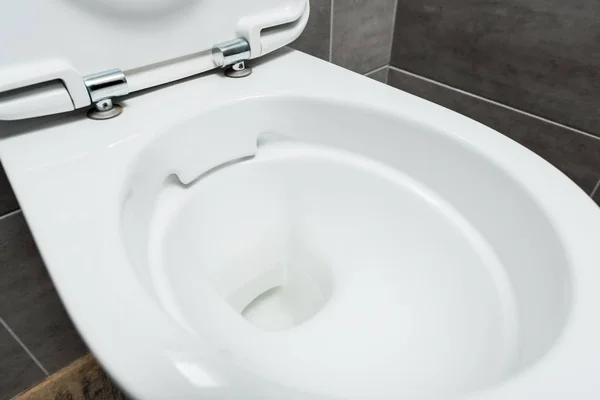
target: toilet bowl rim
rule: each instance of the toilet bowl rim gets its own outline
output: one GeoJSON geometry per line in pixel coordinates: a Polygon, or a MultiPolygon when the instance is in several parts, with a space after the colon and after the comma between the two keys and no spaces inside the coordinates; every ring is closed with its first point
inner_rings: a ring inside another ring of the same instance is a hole
{"type": "MultiPolygon", "coordinates": [[[[572,193],[579,189],[556,171],[536,159],[533,163],[535,172],[525,173],[525,178],[532,185],[529,189],[549,214],[557,230],[568,245],[569,257],[575,269],[573,319],[557,347],[550,357],[515,379],[502,388],[494,388],[478,397],[485,400],[498,398],[531,399],[523,390],[531,389],[530,393],[551,393],[550,389],[554,387],[558,393],[571,388],[562,385],[555,374],[573,367],[575,363],[570,363],[561,369],[551,366],[573,358],[567,354],[574,347],[580,353],[587,348],[590,354],[600,354],[597,348],[577,346],[576,339],[582,337],[581,330],[589,326],[588,322],[594,317],[589,313],[595,299],[591,292],[595,290],[593,283],[598,276],[592,271],[596,265],[588,258],[595,254],[593,239],[600,239],[600,219],[591,200],[576,196],[566,207],[560,199],[562,192],[572,193]],[[550,179],[556,184],[550,189],[544,180],[540,183],[540,177],[550,179]],[[516,393],[515,397],[501,397],[497,394],[516,393]],[[584,237],[578,229],[584,231],[589,237],[584,237]],[[576,273],[582,269],[586,270],[584,275],[576,273]],[[548,381],[556,385],[548,385],[548,381]]],[[[494,131],[464,117],[459,117],[447,110],[443,111],[427,102],[402,92],[378,86],[375,82],[362,82],[360,77],[355,77],[335,67],[322,65],[317,62],[295,52],[290,52],[271,66],[264,66],[276,69],[302,63],[312,66],[334,82],[333,86],[320,89],[309,83],[300,81],[299,85],[306,84],[305,92],[314,90],[318,94],[327,96],[328,90],[337,91],[336,82],[345,84],[355,82],[358,87],[369,89],[370,93],[365,93],[363,100],[366,104],[372,100],[375,108],[392,112],[392,107],[383,103],[395,98],[408,102],[413,102],[420,107],[449,118],[454,131],[463,126],[485,136],[486,132],[499,135],[494,131]]],[[[121,376],[125,377],[132,373],[122,366],[138,365],[151,353],[152,357],[159,357],[167,351],[167,346],[156,348],[147,342],[138,349],[132,348],[130,354],[124,354],[120,349],[100,348],[96,345],[101,339],[87,330],[87,320],[85,324],[78,324],[90,346],[100,360],[117,379],[121,376]],[[131,362],[134,351],[138,357],[136,362],[131,362]]],[[[111,303],[114,311],[123,305],[116,300],[126,301],[130,298],[144,299],[142,292],[134,293],[127,289],[129,282],[119,282],[120,290],[115,291],[116,298],[107,303],[102,301],[106,292],[92,287],[87,294],[95,293],[94,301],[86,300],[87,304],[99,309],[111,303]]],[[[117,261],[113,264],[109,262],[110,269],[98,272],[99,286],[114,283],[115,275],[123,278],[121,267],[129,267],[125,254],[121,250],[116,260],[103,259],[103,261],[117,261]]],[[[152,319],[151,314],[145,315],[149,303],[141,302],[143,310],[132,309],[129,315],[132,320],[144,326],[132,329],[140,338],[147,334],[147,327],[166,320],[162,316],[158,319],[152,319]]],[[[492,155],[494,146],[500,142],[501,148],[508,147],[517,160],[531,161],[531,155],[524,149],[515,150],[515,144],[504,138],[498,138],[482,146],[492,155]]],[[[181,378],[180,373],[173,373],[173,362],[164,358],[155,358],[163,360],[165,364],[157,365],[156,372],[165,374],[154,378],[168,384],[177,385],[181,378]]],[[[181,349],[181,343],[195,343],[185,331],[179,329],[172,336],[169,331],[151,332],[159,339],[163,333],[165,343],[179,343],[174,350],[181,349]]],[[[78,298],[69,293],[75,280],[56,279],[61,272],[51,267],[51,273],[63,298],[72,300],[78,298]]],[[[126,389],[131,383],[135,394],[144,394],[151,398],[160,398],[154,386],[142,387],[144,380],[128,381],[123,378],[126,389]]],[[[117,232],[120,226],[118,221],[103,221],[102,216],[95,216],[99,226],[109,232],[117,232]]],[[[109,308],[99,316],[113,326],[121,326],[123,316],[112,315],[109,308]]],[[[589,376],[581,376],[577,381],[586,383],[575,389],[596,388],[596,380],[589,376]]],[[[575,360],[581,368],[596,368],[598,362],[589,357],[575,360]]],[[[510,157],[497,154],[495,158],[515,174],[520,171],[510,164],[510,157]]],[[[137,339],[115,331],[114,338],[131,342],[137,339]]],[[[35,219],[40,213],[32,206],[34,236],[38,230],[35,219]]],[[[469,134],[469,139],[477,146],[482,144],[481,139],[469,134]]],[[[106,245],[115,250],[121,246],[113,240],[106,245]]],[[[63,259],[52,256],[48,257],[53,266],[63,259]]],[[[77,323],[84,310],[72,312],[77,323]]],[[[46,259],[50,252],[42,245],[40,250],[46,259]]],[[[85,295],[87,290],[78,290],[78,294],[85,295]]],[[[338,93],[331,98],[338,99],[343,96],[338,93]]],[[[24,207],[28,217],[28,207],[24,207]]],[[[404,117],[406,113],[396,115],[404,117]]]]}

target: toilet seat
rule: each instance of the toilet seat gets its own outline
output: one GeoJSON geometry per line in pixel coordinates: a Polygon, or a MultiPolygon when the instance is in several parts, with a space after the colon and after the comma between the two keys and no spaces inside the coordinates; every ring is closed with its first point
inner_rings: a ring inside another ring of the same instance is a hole
{"type": "Polygon", "coordinates": [[[0,15],[0,36],[6,38],[0,59],[0,120],[17,120],[67,112],[93,105],[100,111],[114,111],[97,116],[100,120],[116,116],[111,103],[112,99],[202,73],[216,68],[227,67],[244,61],[261,57],[290,43],[299,37],[308,21],[310,6],[308,0],[208,0],[196,1],[174,0],[103,0],[99,2],[74,3],[69,1],[49,2],[42,0],[26,0],[16,3],[6,2],[0,15]]]}
{"type": "MultiPolygon", "coordinates": [[[[529,364],[480,391],[466,393],[461,397],[485,400],[514,399],[593,398],[600,390],[592,371],[598,370],[598,326],[594,319],[597,297],[594,283],[600,278],[595,259],[596,244],[600,234],[600,218],[594,205],[571,181],[532,153],[486,127],[433,104],[293,51],[284,51],[257,63],[253,75],[242,80],[225,79],[218,75],[208,75],[125,101],[123,116],[100,124],[77,115],[35,121],[37,133],[15,135],[0,142],[0,156],[58,290],[81,334],[109,373],[133,396],[145,399],[174,397],[189,398],[335,398],[335,394],[284,384],[245,367],[228,348],[212,347],[210,341],[200,339],[192,327],[182,324],[174,314],[166,313],[150,278],[132,262],[122,218],[123,202],[129,195],[127,183],[144,154],[158,155],[144,152],[173,132],[223,131],[223,117],[233,112],[246,130],[259,123],[263,132],[302,130],[318,145],[339,147],[378,162],[402,162],[394,166],[439,194],[481,230],[486,226],[501,226],[512,218],[500,218],[469,198],[489,201],[500,216],[507,212],[531,212],[533,216],[520,228],[526,232],[533,226],[536,235],[520,237],[543,249],[549,234],[556,242],[544,268],[561,279],[538,281],[528,289],[535,296],[545,296],[537,289],[550,287],[552,282],[567,284],[568,302],[556,337],[539,337],[533,343],[546,342],[548,354],[540,348],[529,364]],[[551,266],[555,258],[564,256],[565,276],[551,266]],[[412,149],[398,157],[398,146],[368,144],[397,142],[412,149]],[[288,73],[299,67],[313,71],[310,76],[288,73]],[[485,186],[485,178],[494,169],[494,186],[485,186]],[[452,183],[438,173],[452,167],[452,183]],[[466,176],[477,185],[466,187],[466,176]],[[368,129],[376,119],[378,129],[368,129]],[[178,105],[165,111],[165,104],[178,105]],[[455,184],[464,189],[453,192],[455,184]],[[486,215],[493,224],[485,225],[486,215]],[[370,134],[353,134],[362,130],[370,134]]],[[[9,133],[30,132],[31,121],[1,126],[9,133]]],[[[502,254],[528,256],[517,241],[494,242],[511,247],[513,251],[502,254]]],[[[206,312],[216,313],[229,307],[225,302],[206,312]]],[[[534,252],[536,256],[544,257],[544,252],[534,252]]]]}

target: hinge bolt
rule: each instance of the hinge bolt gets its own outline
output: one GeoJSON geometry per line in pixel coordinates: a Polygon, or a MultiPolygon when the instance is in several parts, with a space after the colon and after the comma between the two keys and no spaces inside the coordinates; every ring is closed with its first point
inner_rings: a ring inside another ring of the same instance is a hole
{"type": "Polygon", "coordinates": [[[96,103],[95,106],[98,111],[105,111],[109,110],[113,108],[113,104],[112,99],[104,99],[106,100],[102,100],[96,103]]]}
{"type": "Polygon", "coordinates": [[[225,69],[225,74],[227,77],[236,78],[240,78],[248,76],[252,73],[252,69],[246,66],[245,62],[244,61],[240,61],[235,63],[229,67],[225,69]]]}
{"type": "Polygon", "coordinates": [[[95,103],[93,108],[88,111],[88,117],[95,120],[104,120],[113,118],[121,114],[123,110],[122,106],[113,103],[112,99],[111,98],[100,100],[95,103]]]}

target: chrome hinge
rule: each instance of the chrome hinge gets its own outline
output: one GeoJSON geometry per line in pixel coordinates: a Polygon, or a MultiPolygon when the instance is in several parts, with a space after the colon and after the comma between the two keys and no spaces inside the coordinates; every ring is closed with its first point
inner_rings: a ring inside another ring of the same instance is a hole
{"type": "Polygon", "coordinates": [[[86,76],[83,79],[92,103],[94,104],[94,108],[87,115],[93,119],[110,119],[122,113],[122,106],[113,103],[112,98],[129,94],[129,88],[125,74],[119,68],[106,71],[86,76]]]}
{"type": "Polygon", "coordinates": [[[240,38],[217,44],[212,49],[213,60],[216,66],[226,69],[225,74],[230,77],[242,77],[250,75],[252,70],[246,67],[245,62],[246,60],[250,59],[251,49],[248,41],[243,38],[240,38]]]}

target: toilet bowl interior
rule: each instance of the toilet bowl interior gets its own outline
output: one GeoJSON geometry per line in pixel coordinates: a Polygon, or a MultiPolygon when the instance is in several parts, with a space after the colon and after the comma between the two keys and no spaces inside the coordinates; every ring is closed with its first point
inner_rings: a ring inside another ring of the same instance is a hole
{"type": "Polygon", "coordinates": [[[561,332],[568,314],[570,293],[568,261],[554,230],[531,196],[497,165],[489,162],[465,141],[415,122],[365,108],[310,99],[269,97],[243,100],[198,116],[163,133],[136,159],[124,189],[122,222],[124,243],[133,267],[155,301],[179,324],[228,353],[233,361],[267,378],[307,392],[351,398],[377,395],[377,391],[422,397],[477,391],[515,374],[547,353],[561,332]],[[212,128],[228,115],[239,116],[228,125],[232,140],[223,152],[210,144],[229,134],[212,128]]]}

